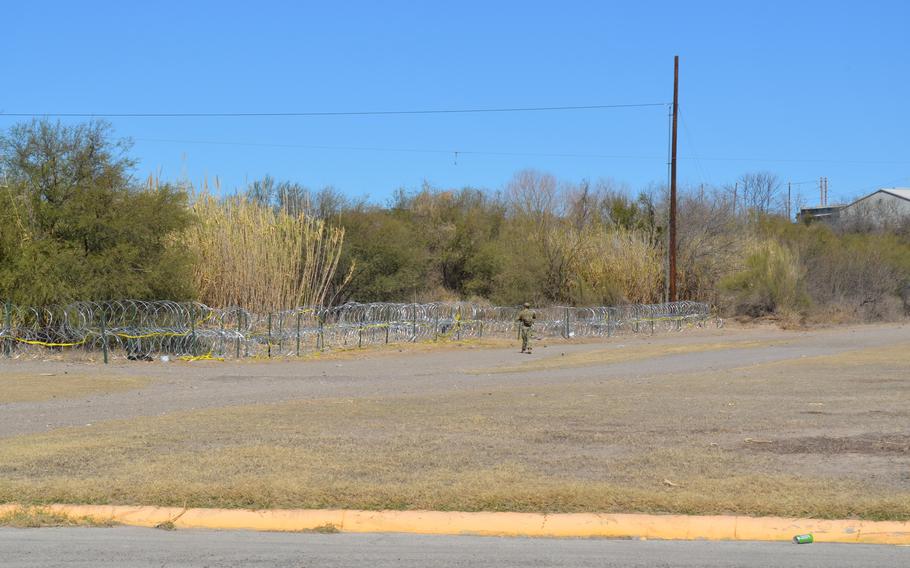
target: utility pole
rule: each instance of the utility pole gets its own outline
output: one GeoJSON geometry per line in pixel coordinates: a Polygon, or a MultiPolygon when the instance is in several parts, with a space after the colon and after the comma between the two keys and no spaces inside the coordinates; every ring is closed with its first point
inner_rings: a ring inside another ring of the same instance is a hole
{"type": "Polygon", "coordinates": [[[733,215],[735,218],[737,210],[736,207],[738,188],[738,182],[734,183],[733,200],[732,207],[733,215]]]}
{"type": "Polygon", "coordinates": [[[671,153],[670,205],[669,210],[669,243],[668,248],[669,264],[668,268],[669,288],[669,302],[677,302],[677,269],[676,265],[677,255],[677,189],[676,185],[677,175],[677,134],[679,58],[677,54],[674,58],[674,80],[671,153]]]}
{"type": "Polygon", "coordinates": [[[820,207],[824,207],[824,178],[820,176],[819,181],[820,200],[819,203],[820,207]]]}
{"type": "Polygon", "coordinates": [[[787,209],[787,213],[788,221],[792,221],[791,212],[791,183],[792,182],[788,181],[788,186],[787,209]]]}

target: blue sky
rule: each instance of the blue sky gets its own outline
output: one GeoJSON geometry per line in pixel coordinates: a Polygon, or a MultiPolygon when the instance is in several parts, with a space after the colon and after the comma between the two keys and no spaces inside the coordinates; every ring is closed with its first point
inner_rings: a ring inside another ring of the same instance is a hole
{"type": "MultiPolygon", "coordinates": [[[[910,185],[910,32],[910,3],[904,2],[374,2],[20,2],[4,6],[4,76],[0,110],[7,113],[268,112],[399,110],[652,103],[672,100],[672,56],[680,54],[680,182],[685,186],[729,183],[744,172],[766,170],[797,182],[828,176],[830,201],[844,200],[880,186],[910,185]]],[[[225,192],[267,174],[316,188],[330,184],[348,194],[383,201],[398,187],[418,188],[424,179],[437,186],[501,188],[517,169],[535,167],[567,180],[610,178],[633,189],[666,181],[667,111],[663,106],[625,109],[501,114],[279,118],[111,118],[117,134],[134,139],[140,177],[158,171],[163,179],[219,179],[225,192]]],[[[798,186],[811,204],[818,200],[815,181],[798,186]]],[[[0,116],[3,129],[17,119],[0,116]]]]}

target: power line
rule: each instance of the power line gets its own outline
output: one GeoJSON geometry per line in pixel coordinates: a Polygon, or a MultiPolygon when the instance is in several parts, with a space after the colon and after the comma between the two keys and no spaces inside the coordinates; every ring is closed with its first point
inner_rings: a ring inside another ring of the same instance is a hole
{"type": "Polygon", "coordinates": [[[388,152],[401,153],[419,153],[461,155],[477,155],[527,157],[587,158],[592,159],[622,159],[645,160],[659,160],[664,158],[657,156],[614,155],[606,154],[582,153],[555,153],[496,151],[449,149],[354,146],[335,146],[290,144],[202,140],[186,140],[143,138],[134,138],[138,142],[213,145],[276,148],[320,150],[388,152]]]}
{"type": "Polygon", "coordinates": [[[874,165],[910,165],[910,161],[894,161],[872,160],[850,160],[831,158],[827,159],[783,158],[736,157],[710,157],[700,156],[699,159],[703,161],[728,161],[759,162],[798,163],[822,163],[845,164],[874,165]]]}
{"type": "Polygon", "coordinates": [[[485,113],[542,112],[549,111],[575,111],[664,106],[668,103],[636,103],[632,104],[614,104],[563,106],[483,108],[447,109],[408,110],[338,111],[319,112],[315,111],[289,112],[175,112],[89,113],[82,112],[70,113],[62,112],[40,113],[4,113],[0,112],[0,116],[27,118],[54,117],[65,118],[232,118],[255,117],[320,117],[414,115],[485,113]]]}
{"type": "Polygon", "coordinates": [[[679,117],[682,124],[684,133],[691,148],[692,158],[694,160],[696,168],[702,181],[702,186],[709,185],[707,182],[707,177],[699,159],[697,151],[694,143],[694,139],[687,125],[684,113],[679,112],[679,117]]]}
{"type": "MultiPolygon", "coordinates": [[[[603,159],[666,160],[667,156],[647,155],[627,155],[573,152],[536,152],[469,150],[455,149],[366,146],[340,146],[230,141],[181,139],[133,138],[137,142],[177,144],[211,145],[316,150],[411,153],[449,154],[529,157],[541,157],[603,159]]],[[[677,157],[682,160],[709,161],[776,162],[799,163],[843,163],[866,164],[910,164],[910,162],[890,161],[864,161],[808,159],[782,159],[751,157],[710,157],[691,155],[677,157]]],[[[795,185],[806,183],[818,183],[816,179],[796,182],[791,182],[795,185]]]]}

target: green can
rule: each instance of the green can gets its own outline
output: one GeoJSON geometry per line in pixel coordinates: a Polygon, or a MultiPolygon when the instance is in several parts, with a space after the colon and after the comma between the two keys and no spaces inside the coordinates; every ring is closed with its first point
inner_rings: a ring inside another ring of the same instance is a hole
{"type": "Polygon", "coordinates": [[[814,539],[812,534],[805,534],[803,535],[797,535],[793,537],[792,541],[796,544],[806,544],[813,543],[814,539]]]}

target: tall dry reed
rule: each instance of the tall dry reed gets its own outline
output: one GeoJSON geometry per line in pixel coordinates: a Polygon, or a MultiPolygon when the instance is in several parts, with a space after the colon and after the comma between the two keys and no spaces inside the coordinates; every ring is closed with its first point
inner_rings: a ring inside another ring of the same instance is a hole
{"type": "Polygon", "coordinates": [[[661,251],[651,243],[647,235],[639,231],[617,227],[609,228],[598,227],[585,230],[580,239],[580,248],[574,269],[593,289],[613,289],[621,295],[621,300],[633,303],[651,303],[659,301],[662,282],[662,260],[661,251]]]}
{"type": "Polygon", "coordinates": [[[184,245],[193,252],[196,258],[194,273],[195,284],[201,301],[213,306],[237,306],[256,311],[275,311],[300,306],[322,305],[339,262],[344,236],[344,228],[328,227],[325,221],[306,214],[292,214],[248,201],[239,196],[218,199],[204,192],[195,201],[193,209],[198,221],[184,236],[184,245]]]}

